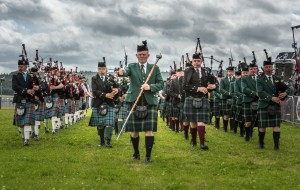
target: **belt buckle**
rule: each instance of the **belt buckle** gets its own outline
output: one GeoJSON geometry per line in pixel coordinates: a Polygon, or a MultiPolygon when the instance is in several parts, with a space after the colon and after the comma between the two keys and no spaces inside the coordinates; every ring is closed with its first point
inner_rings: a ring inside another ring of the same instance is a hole
{"type": "Polygon", "coordinates": [[[21,103],[24,103],[22,104],[26,103],[26,99],[21,99],[21,103]]]}

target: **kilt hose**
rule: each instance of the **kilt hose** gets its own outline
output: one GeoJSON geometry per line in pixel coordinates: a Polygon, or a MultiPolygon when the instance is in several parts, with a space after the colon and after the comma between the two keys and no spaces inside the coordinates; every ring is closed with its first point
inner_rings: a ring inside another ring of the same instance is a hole
{"type": "Polygon", "coordinates": [[[235,120],[240,122],[244,122],[243,111],[243,105],[242,104],[238,104],[236,105],[235,120]]]}
{"type": "MultiPolygon", "coordinates": [[[[142,119],[136,117],[135,112],[135,110],[134,110],[128,119],[125,131],[128,132],[143,132],[150,131],[157,132],[157,125],[158,115],[157,106],[155,105],[148,105],[147,108],[147,114],[146,118],[142,119]]],[[[127,102],[125,106],[128,108],[126,109],[130,111],[133,104],[134,103],[131,103],[127,102]]]]}
{"type": "Polygon", "coordinates": [[[75,104],[73,99],[66,99],[65,102],[65,113],[72,114],[76,113],[75,112],[75,104]]]}
{"type": "Polygon", "coordinates": [[[107,114],[103,116],[99,114],[99,108],[92,107],[92,114],[89,122],[89,126],[93,127],[102,126],[108,126],[115,127],[115,123],[116,117],[115,108],[113,107],[108,106],[107,114]]]}
{"type": "Polygon", "coordinates": [[[35,110],[34,103],[28,102],[24,103],[16,103],[15,111],[14,116],[14,123],[16,126],[33,125],[35,124],[35,119],[34,112],[35,110]],[[24,106],[25,110],[25,111],[23,115],[18,115],[17,112],[17,107],[19,106],[24,106]]]}
{"type": "Polygon", "coordinates": [[[220,100],[221,104],[221,111],[220,109],[222,116],[227,115],[231,116],[231,108],[232,106],[227,104],[227,99],[222,99],[220,100]]]}
{"type": "Polygon", "coordinates": [[[220,104],[219,100],[217,101],[213,101],[213,108],[211,110],[212,116],[219,117],[221,116],[220,108],[220,104]]]}
{"type": "Polygon", "coordinates": [[[264,128],[271,127],[280,127],[281,119],[281,115],[280,106],[278,106],[278,110],[277,108],[274,116],[270,116],[267,111],[267,108],[260,109],[259,108],[257,113],[258,117],[258,122],[257,120],[258,127],[264,128]]]}
{"type": "Polygon", "coordinates": [[[37,108],[34,112],[35,120],[38,121],[44,121],[45,115],[45,102],[38,101],[38,110],[37,108]]]}
{"type": "Polygon", "coordinates": [[[202,98],[202,102],[203,104],[201,108],[194,108],[192,104],[193,102],[193,97],[187,97],[185,100],[183,111],[187,122],[202,122],[206,123],[206,124],[210,122],[209,103],[207,98],[202,98]]]}
{"type": "Polygon", "coordinates": [[[120,119],[125,119],[128,115],[129,112],[126,107],[124,103],[123,105],[119,105],[121,106],[118,112],[117,113],[117,118],[120,119]]]}
{"type": "Polygon", "coordinates": [[[245,122],[251,122],[253,126],[258,126],[257,119],[257,111],[252,110],[251,107],[251,103],[243,103],[243,117],[245,122]]]}

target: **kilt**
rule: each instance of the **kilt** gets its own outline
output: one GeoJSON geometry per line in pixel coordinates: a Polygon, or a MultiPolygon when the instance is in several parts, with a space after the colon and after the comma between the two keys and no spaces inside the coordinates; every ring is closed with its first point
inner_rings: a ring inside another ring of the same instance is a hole
{"type": "Polygon", "coordinates": [[[227,104],[227,99],[224,99],[220,100],[221,104],[221,109],[220,109],[222,116],[227,115],[231,115],[231,108],[232,106],[227,104]]]}
{"type": "Polygon", "coordinates": [[[15,111],[14,116],[14,122],[16,126],[33,125],[34,125],[35,121],[34,110],[35,112],[34,103],[28,102],[27,102],[23,104],[21,103],[16,103],[15,111]],[[21,106],[19,105],[24,105],[25,107],[25,111],[23,115],[21,116],[17,115],[16,110],[17,110],[17,106],[21,106]]]}
{"type": "Polygon", "coordinates": [[[163,110],[165,105],[165,100],[163,99],[161,99],[158,107],[159,110],[163,110]]]}
{"type": "Polygon", "coordinates": [[[266,128],[269,127],[280,127],[281,119],[281,115],[280,108],[279,105],[277,110],[276,108],[276,111],[275,116],[270,116],[267,111],[267,108],[262,109],[258,109],[257,116],[258,114],[258,127],[266,128]]]}
{"type": "Polygon", "coordinates": [[[64,99],[60,99],[58,100],[59,102],[59,107],[58,116],[56,117],[60,118],[65,115],[65,104],[64,99]]]}
{"type": "Polygon", "coordinates": [[[58,115],[60,108],[60,103],[58,98],[54,98],[52,99],[53,105],[51,109],[50,108],[51,112],[50,114],[51,116],[52,117],[58,117],[58,115]]]}
{"type": "Polygon", "coordinates": [[[203,105],[201,108],[194,108],[192,104],[193,100],[193,98],[191,97],[187,97],[185,100],[183,111],[187,122],[200,122],[209,123],[210,121],[209,104],[207,97],[202,99],[203,105]]]}
{"type": "Polygon", "coordinates": [[[65,106],[65,113],[72,114],[76,113],[75,112],[75,107],[74,100],[70,99],[67,99],[67,104],[66,102],[64,108],[65,106]]]}
{"type": "Polygon", "coordinates": [[[243,107],[242,109],[243,105],[242,104],[238,104],[236,105],[235,120],[240,122],[244,122],[243,111],[243,107]]]}
{"type": "Polygon", "coordinates": [[[51,100],[53,104],[52,108],[47,108],[45,105],[45,118],[50,118],[54,116],[56,116],[56,114],[59,110],[59,106],[58,108],[59,102],[57,100],[59,99],[57,98],[53,98],[50,96],[48,96],[44,98],[45,102],[48,102],[46,101],[51,100]]]}
{"type": "MultiPolygon", "coordinates": [[[[126,126],[126,132],[140,132],[151,131],[156,132],[157,130],[157,125],[158,115],[157,106],[155,105],[148,105],[147,110],[148,110],[148,114],[146,118],[142,119],[137,118],[135,115],[135,111],[132,112],[132,113],[128,119],[126,126]]],[[[126,103],[125,107],[126,106],[128,110],[131,110],[133,103],[126,103]]]]}
{"type": "Polygon", "coordinates": [[[83,101],[83,97],[82,98],[81,96],[78,104],[79,110],[82,110],[83,101]]]}
{"type": "Polygon", "coordinates": [[[113,107],[108,106],[108,110],[106,115],[104,116],[103,116],[99,114],[98,113],[99,108],[92,107],[92,114],[89,122],[89,126],[93,127],[100,126],[108,126],[115,127],[115,123],[116,117],[115,108],[113,107]]]}
{"type": "Polygon", "coordinates": [[[214,101],[212,102],[213,104],[213,108],[211,110],[212,116],[220,117],[221,113],[220,115],[220,102],[218,101],[214,101]]]}
{"type": "Polygon", "coordinates": [[[170,102],[165,102],[165,116],[167,117],[171,116],[171,107],[172,103],[170,102]]]}
{"type": "Polygon", "coordinates": [[[39,105],[38,109],[34,111],[34,116],[36,121],[44,121],[45,115],[45,102],[38,101],[38,105],[39,105]]]}
{"type": "Polygon", "coordinates": [[[179,106],[180,111],[178,120],[181,121],[185,122],[186,118],[185,118],[183,109],[184,105],[183,101],[182,103],[181,101],[178,106],[179,106]]]}
{"type": "Polygon", "coordinates": [[[126,107],[124,103],[122,106],[121,104],[121,106],[118,113],[117,114],[117,118],[120,119],[125,119],[128,115],[129,112],[126,107]]]}
{"type": "Polygon", "coordinates": [[[80,100],[75,100],[75,102],[74,106],[75,112],[78,111],[79,111],[79,104],[80,100]]]}
{"type": "Polygon", "coordinates": [[[180,113],[180,107],[179,106],[181,105],[177,104],[173,104],[169,105],[171,106],[171,110],[170,114],[171,112],[170,116],[173,117],[174,117],[178,118],[180,113]]]}
{"type": "Polygon", "coordinates": [[[247,122],[253,122],[251,123],[255,122],[256,117],[257,115],[257,111],[253,111],[251,108],[251,103],[245,103],[241,104],[243,105],[243,113],[244,121],[247,122]]]}

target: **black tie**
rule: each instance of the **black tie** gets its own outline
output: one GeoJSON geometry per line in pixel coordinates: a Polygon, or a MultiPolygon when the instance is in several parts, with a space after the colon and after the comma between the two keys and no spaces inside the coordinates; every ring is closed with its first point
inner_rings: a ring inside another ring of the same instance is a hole
{"type": "Polygon", "coordinates": [[[101,81],[104,82],[104,79],[103,81],[104,77],[102,76],[100,76],[101,81]]]}
{"type": "Polygon", "coordinates": [[[197,70],[197,74],[199,78],[201,78],[200,73],[200,72],[199,68],[195,69],[197,70]]]}
{"type": "Polygon", "coordinates": [[[268,77],[270,82],[273,83],[272,80],[271,76],[268,77]]]}

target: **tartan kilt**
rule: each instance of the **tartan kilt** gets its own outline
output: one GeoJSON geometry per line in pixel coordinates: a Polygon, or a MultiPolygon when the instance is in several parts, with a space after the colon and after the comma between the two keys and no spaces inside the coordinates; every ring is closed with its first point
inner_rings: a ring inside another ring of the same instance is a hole
{"type": "Polygon", "coordinates": [[[243,105],[242,104],[238,104],[236,105],[235,120],[240,122],[244,122],[243,111],[243,105]]]}
{"type": "Polygon", "coordinates": [[[89,122],[89,126],[93,127],[100,126],[108,126],[115,127],[115,123],[116,117],[115,108],[113,107],[108,106],[108,110],[106,115],[104,116],[100,115],[98,112],[99,108],[92,107],[92,114],[89,122]]]}
{"type": "Polygon", "coordinates": [[[118,113],[117,114],[117,118],[120,119],[125,119],[128,115],[129,112],[126,107],[124,103],[120,108],[118,113]]]}
{"type": "Polygon", "coordinates": [[[244,103],[242,104],[243,108],[243,113],[244,121],[247,122],[253,122],[251,123],[255,122],[256,116],[257,116],[257,112],[252,110],[251,107],[251,103],[244,103]]]}
{"type": "Polygon", "coordinates": [[[70,99],[67,99],[67,103],[65,103],[65,113],[72,114],[76,113],[75,112],[75,107],[74,100],[70,99]]]}
{"type": "Polygon", "coordinates": [[[38,105],[39,105],[38,109],[34,111],[35,120],[38,121],[44,121],[45,115],[45,102],[38,101],[38,105]]]}
{"type": "MultiPolygon", "coordinates": [[[[143,132],[150,131],[157,132],[157,125],[158,115],[157,106],[155,105],[148,105],[147,109],[148,111],[147,117],[143,119],[140,119],[135,116],[135,112],[134,110],[128,119],[126,126],[126,132],[143,132]]],[[[131,103],[127,102],[125,106],[126,106],[127,110],[131,110],[133,103],[131,103]]]]}
{"type": "Polygon", "coordinates": [[[184,108],[184,103],[182,102],[180,102],[178,106],[179,106],[180,111],[179,115],[179,119],[177,120],[182,121],[184,122],[186,120],[184,115],[183,106],[184,108]]]}
{"type": "Polygon", "coordinates": [[[83,101],[83,97],[80,97],[80,98],[78,106],[79,108],[77,109],[82,110],[83,101]]]}
{"type": "Polygon", "coordinates": [[[75,102],[74,106],[75,112],[78,111],[79,111],[79,104],[80,100],[75,100],[75,102]]]}
{"type": "Polygon", "coordinates": [[[165,116],[168,117],[171,115],[171,107],[172,103],[170,102],[165,102],[165,116]]]}
{"type": "Polygon", "coordinates": [[[59,105],[58,118],[60,118],[65,115],[65,104],[64,99],[59,99],[58,102],[59,100],[59,105]]]}
{"type": "Polygon", "coordinates": [[[187,97],[185,100],[183,111],[187,122],[201,122],[208,123],[210,122],[209,103],[207,98],[204,98],[202,99],[203,105],[201,108],[194,108],[192,104],[193,100],[193,97],[187,97]]]}
{"type": "Polygon", "coordinates": [[[28,102],[24,103],[16,103],[15,111],[14,116],[14,123],[16,126],[33,125],[34,125],[35,121],[34,111],[35,111],[34,103],[28,102]],[[25,107],[25,111],[23,115],[21,116],[17,115],[16,110],[17,110],[17,106],[21,106],[19,105],[24,105],[25,107]]]}
{"type": "Polygon", "coordinates": [[[232,106],[227,104],[227,99],[224,99],[220,100],[221,104],[220,110],[222,114],[222,116],[227,115],[231,115],[231,108],[232,106]]]}
{"type": "Polygon", "coordinates": [[[159,110],[163,110],[165,106],[165,100],[163,99],[161,99],[158,107],[159,110]]]}
{"type": "Polygon", "coordinates": [[[174,117],[178,118],[180,113],[180,109],[179,104],[171,104],[171,113],[170,111],[171,115],[169,116],[174,117]]]}
{"type": "Polygon", "coordinates": [[[47,108],[45,105],[45,118],[50,118],[55,116],[55,118],[58,114],[59,110],[59,103],[58,98],[53,98],[49,96],[47,97],[45,97],[45,102],[52,99],[52,104],[53,102],[52,108],[47,108]]]}
{"type": "Polygon", "coordinates": [[[258,127],[264,128],[271,127],[280,127],[281,119],[281,113],[279,105],[278,108],[275,114],[275,116],[269,116],[268,111],[267,113],[267,108],[262,109],[258,109],[257,116],[258,114],[258,119],[257,124],[258,122],[258,127]]]}
{"type": "Polygon", "coordinates": [[[213,108],[211,110],[212,116],[220,117],[221,113],[220,112],[220,102],[218,101],[213,101],[213,108]]]}

